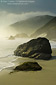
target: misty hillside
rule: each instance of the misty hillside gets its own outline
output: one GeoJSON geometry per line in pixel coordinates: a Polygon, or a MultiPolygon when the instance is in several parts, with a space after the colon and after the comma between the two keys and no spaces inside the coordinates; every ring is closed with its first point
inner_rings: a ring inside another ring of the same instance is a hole
{"type": "Polygon", "coordinates": [[[46,37],[51,40],[56,40],[56,17],[54,17],[54,18],[47,23],[47,24],[40,28],[41,29],[36,30],[36,32],[31,35],[31,37],[35,37],[35,38],[39,36],[41,37],[42,36],[46,37]]]}
{"type": "Polygon", "coordinates": [[[16,30],[18,32],[22,33],[26,33],[30,34],[37,30],[38,29],[43,26],[53,18],[53,16],[45,15],[41,15],[43,16],[38,16],[31,18],[29,18],[29,19],[18,22],[17,22],[9,26],[12,27],[11,30],[16,30]]]}

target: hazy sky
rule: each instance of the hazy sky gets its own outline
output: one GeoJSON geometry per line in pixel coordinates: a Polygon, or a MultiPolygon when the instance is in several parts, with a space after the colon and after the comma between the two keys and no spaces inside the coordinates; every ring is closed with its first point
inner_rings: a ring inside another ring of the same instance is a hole
{"type": "Polygon", "coordinates": [[[5,32],[4,29],[9,25],[18,21],[26,19],[33,16],[42,15],[52,15],[56,16],[56,0],[0,0],[0,35],[4,34],[3,31],[5,32]]]}
{"type": "Polygon", "coordinates": [[[38,11],[48,11],[52,13],[56,14],[56,0],[5,0],[0,0],[0,6],[0,10],[5,11],[11,12],[14,13],[21,13],[25,12],[38,11]],[[15,1],[14,3],[14,4],[9,4],[10,2],[8,1],[15,1]],[[18,4],[18,2],[20,2],[20,1],[24,1],[24,4],[22,5],[23,2],[20,4],[18,4]],[[26,2],[28,3],[27,5],[25,1],[33,1],[31,2],[26,2]],[[18,1],[17,4],[15,4],[15,2],[16,2],[17,1],[18,1]],[[2,1],[2,4],[1,2],[2,1]],[[5,2],[6,1],[8,2],[5,2]]]}

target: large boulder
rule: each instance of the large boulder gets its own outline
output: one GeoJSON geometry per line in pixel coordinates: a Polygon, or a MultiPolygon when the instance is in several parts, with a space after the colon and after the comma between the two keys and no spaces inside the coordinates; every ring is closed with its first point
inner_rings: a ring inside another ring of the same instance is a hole
{"type": "Polygon", "coordinates": [[[24,63],[18,66],[15,66],[17,67],[13,70],[20,71],[38,71],[42,69],[42,67],[36,62],[24,62],[24,63]]]}
{"type": "Polygon", "coordinates": [[[51,46],[48,39],[44,38],[36,38],[38,39],[33,39],[28,42],[21,45],[17,47],[17,48],[14,52],[15,55],[17,56],[28,57],[38,59],[48,60],[52,57],[51,54],[52,53],[51,46]]]}

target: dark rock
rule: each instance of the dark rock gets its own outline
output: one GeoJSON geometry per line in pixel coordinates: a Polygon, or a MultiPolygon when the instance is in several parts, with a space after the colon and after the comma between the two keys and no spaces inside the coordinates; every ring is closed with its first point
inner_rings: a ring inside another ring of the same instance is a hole
{"type": "Polygon", "coordinates": [[[35,58],[35,59],[39,59],[48,60],[51,58],[51,54],[49,54],[39,53],[35,58]]]}
{"type": "Polygon", "coordinates": [[[36,38],[38,39],[33,39],[28,42],[23,44],[19,46],[18,47],[14,52],[15,55],[17,56],[28,57],[37,59],[41,59],[48,60],[52,57],[51,54],[52,52],[50,44],[48,39],[44,38],[36,38]]]}
{"type": "Polygon", "coordinates": [[[16,67],[14,70],[21,71],[37,71],[42,69],[42,67],[36,62],[24,62],[24,63],[16,67]]]}

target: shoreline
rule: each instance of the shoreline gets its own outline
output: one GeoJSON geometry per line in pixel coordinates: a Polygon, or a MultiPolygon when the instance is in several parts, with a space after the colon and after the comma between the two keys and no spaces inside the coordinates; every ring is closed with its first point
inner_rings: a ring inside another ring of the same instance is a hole
{"type": "Polygon", "coordinates": [[[23,71],[25,72],[21,71],[10,74],[9,73],[13,70],[11,68],[5,69],[4,70],[0,72],[0,84],[2,85],[6,84],[4,85],[19,85],[17,84],[22,85],[27,85],[25,84],[30,85],[37,85],[35,84],[42,85],[48,85],[46,84],[51,85],[55,85],[56,83],[56,60],[54,59],[55,60],[45,61],[41,60],[37,60],[37,62],[44,68],[40,71],[29,71],[27,72],[23,71]]]}
{"type": "MultiPolygon", "coordinates": [[[[21,57],[16,56],[15,59],[13,59],[10,63],[9,61],[10,65],[2,69],[1,70],[0,72],[4,70],[5,69],[16,67],[18,65],[24,63],[24,61],[28,62],[28,61],[32,62],[31,61],[35,62],[36,61],[43,61],[43,60],[37,60],[33,58],[21,57]]],[[[52,51],[52,58],[48,61],[56,59],[56,48],[53,48],[52,51]]],[[[1,58],[2,61],[3,58],[5,57],[1,58]]],[[[45,61],[47,60],[44,60],[44,62],[45,61]]]]}
{"type": "MultiPolygon", "coordinates": [[[[24,57],[20,58],[16,59],[17,60],[12,62],[15,63],[15,67],[18,65],[24,62],[24,61],[28,62],[26,61],[33,61],[34,63],[34,61],[38,62],[40,66],[42,66],[43,69],[40,71],[31,71],[25,72],[27,71],[22,72],[24,71],[15,72],[11,74],[10,73],[13,69],[14,67],[10,67],[5,69],[1,71],[0,72],[0,85],[56,85],[56,59],[54,58],[50,60],[47,61],[43,60],[37,60],[29,58],[25,58],[24,57]]],[[[52,49],[52,53],[53,51],[52,56],[56,56],[56,49],[52,49]]]]}

